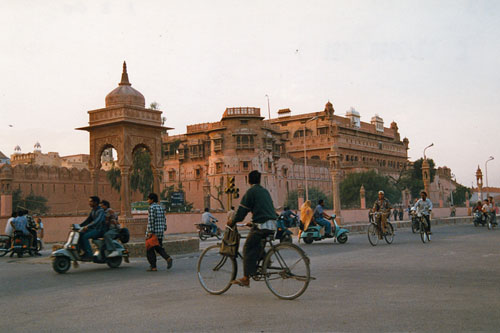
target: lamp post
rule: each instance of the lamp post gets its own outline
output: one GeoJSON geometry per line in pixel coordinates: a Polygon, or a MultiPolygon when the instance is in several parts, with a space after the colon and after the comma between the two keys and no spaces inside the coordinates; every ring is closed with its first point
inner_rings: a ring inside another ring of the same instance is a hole
{"type": "Polygon", "coordinates": [[[303,134],[304,140],[304,172],[305,186],[306,202],[308,199],[308,188],[307,169],[307,163],[306,144],[306,126],[307,122],[315,120],[319,118],[320,117],[316,116],[309,119],[304,122],[304,130],[303,134]]]}
{"type": "Polygon", "coordinates": [[[432,142],[431,144],[424,148],[423,154],[424,158],[425,161],[426,158],[425,151],[429,148],[433,146],[434,145],[432,142]]]}
{"type": "Polygon", "coordinates": [[[432,142],[429,146],[425,147],[423,152],[424,158],[422,164],[422,174],[424,186],[425,191],[430,198],[430,166],[427,161],[427,159],[425,153],[426,150],[434,145],[432,142]]]}
{"type": "Polygon", "coordinates": [[[267,98],[268,110],[268,119],[271,119],[270,114],[270,106],[269,97],[266,93],[265,97],[267,98]]]}
{"type": "Polygon", "coordinates": [[[491,155],[485,163],[485,171],[486,181],[487,195],[486,199],[488,199],[489,195],[488,178],[487,163],[495,158],[492,156],[491,155]]]}

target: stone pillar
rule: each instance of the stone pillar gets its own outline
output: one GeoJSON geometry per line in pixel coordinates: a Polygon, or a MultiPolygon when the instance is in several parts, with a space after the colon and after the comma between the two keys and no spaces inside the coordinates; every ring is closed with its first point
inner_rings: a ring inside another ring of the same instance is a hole
{"type": "Polygon", "coordinates": [[[160,182],[161,178],[162,170],[157,168],[154,168],[153,171],[153,192],[157,194],[159,196],[161,191],[160,186],[160,182]]]}
{"type": "Polygon", "coordinates": [[[210,183],[208,179],[205,179],[205,181],[203,185],[204,199],[204,208],[211,208],[210,191],[210,183]]]}
{"type": "Polygon", "coordinates": [[[365,193],[365,189],[363,185],[362,185],[360,189],[360,203],[361,209],[366,209],[366,204],[365,193]]]}
{"type": "Polygon", "coordinates": [[[424,186],[424,189],[427,194],[427,195],[430,199],[430,167],[428,162],[427,159],[424,159],[422,165],[422,174],[424,186]]]}
{"type": "Polygon", "coordinates": [[[478,164],[478,168],[476,172],[476,177],[478,189],[478,201],[482,201],[483,200],[483,196],[482,189],[483,185],[482,172],[478,164]]]}
{"type": "Polygon", "coordinates": [[[120,190],[121,204],[121,208],[120,219],[122,220],[132,218],[131,210],[130,197],[130,167],[121,167],[121,186],[120,190]]]}
{"type": "Polygon", "coordinates": [[[9,165],[4,166],[0,172],[0,216],[6,217],[10,217],[12,213],[12,180],[13,182],[12,167],[9,165]]]}
{"type": "Polygon", "coordinates": [[[305,192],[303,187],[302,184],[298,184],[297,190],[298,196],[298,208],[299,210],[305,201],[305,197],[304,199],[305,192]]]}
{"type": "Polygon", "coordinates": [[[465,199],[466,207],[469,208],[470,206],[469,193],[467,190],[465,193],[465,199]]]}
{"type": "Polygon", "coordinates": [[[99,173],[100,169],[91,169],[90,172],[92,188],[92,191],[93,195],[98,196],[98,191],[99,173]]]}

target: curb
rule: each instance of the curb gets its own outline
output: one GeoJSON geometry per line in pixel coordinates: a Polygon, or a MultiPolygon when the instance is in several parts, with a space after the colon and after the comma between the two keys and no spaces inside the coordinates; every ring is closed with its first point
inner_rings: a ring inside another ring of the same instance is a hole
{"type": "MultiPolygon", "coordinates": [[[[472,217],[466,216],[468,217],[457,217],[439,218],[431,220],[432,225],[443,225],[466,224],[472,224],[472,217]]],[[[356,232],[360,233],[365,232],[370,224],[369,223],[363,224],[345,225],[341,227],[347,229],[351,232],[356,232]]],[[[411,221],[394,221],[390,222],[396,229],[401,228],[411,228],[411,221]]]]}

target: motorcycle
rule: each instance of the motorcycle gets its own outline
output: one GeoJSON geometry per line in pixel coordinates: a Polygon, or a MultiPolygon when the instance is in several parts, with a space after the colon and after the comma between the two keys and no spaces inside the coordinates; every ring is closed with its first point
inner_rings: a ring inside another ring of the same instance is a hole
{"type": "MultiPolygon", "coordinates": [[[[80,247],[79,242],[81,228],[79,224],[73,224],[69,233],[67,241],[60,250],[58,249],[52,252],[51,256],[53,261],[52,265],[54,270],[58,273],[62,274],[68,271],[73,260],[74,268],[78,268],[78,261],[89,261],[87,260],[82,260],[83,251],[80,247]]],[[[129,241],[129,234],[128,229],[122,228],[118,237],[120,242],[113,240],[113,243],[119,255],[114,257],[107,257],[105,251],[105,242],[101,239],[96,239],[92,241],[97,248],[91,261],[92,263],[106,264],[111,268],[115,268],[120,267],[123,258],[127,264],[129,261],[129,251],[122,245],[129,241]]]]}
{"type": "Polygon", "coordinates": [[[25,235],[19,231],[15,231],[13,238],[8,235],[0,235],[0,257],[4,256],[10,252],[10,258],[16,254],[18,258],[22,258],[26,253],[33,257],[33,253],[41,251],[43,248],[43,244],[40,238],[37,238],[36,247],[37,248],[33,248],[30,244],[31,238],[25,235]]]}
{"type": "MultiPolygon", "coordinates": [[[[309,225],[307,229],[301,233],[300,239],[303,239],[306,244],[310,244],[314,241],[319,241],[329,237],[324,236],[321,232],[322,227],[318,225],[309,225]]],[[[334,213],[330,218],[334,223],[334,230],[332,230],[333,234],[334,241],[338,241],[341,244],[347,243],[349,230],[340,227],[335,220],[336,216],[334,213]]]]}
{"type": "MultiPolygon", "coordinates": [[[[205,240],[211,237],[216,237],[219,241],[222,237],[222,232],[220,228],[218,226],[216,233],[212,233],[212,226],[207,224],[201,223],[199,224],[195,224],[196,228],[200,231],[198,233],[200,240],[204,241],[205,240]]],[[[219,220],[215,220],[216,223],[219,220]]]]}
{"type": "Polygon", "coordinates": [[[480,223],[483,227],[484,226],[487,224],[487,221],[482,211],[476,210],[473,215],[473,223],[476,228],[480,223]]]}
{"type": "Polygon", "coordinates": [[[281,243],[285,242],[292,243],[292,234],[293,234],[288,228],[298,222],[296,216],[291,224],[283,215],[280,215],[277,220],[276,225],[277,223],[277,229],[276,233],[275,238],[276,239],[280,240],[280,244],[281,243]]]}

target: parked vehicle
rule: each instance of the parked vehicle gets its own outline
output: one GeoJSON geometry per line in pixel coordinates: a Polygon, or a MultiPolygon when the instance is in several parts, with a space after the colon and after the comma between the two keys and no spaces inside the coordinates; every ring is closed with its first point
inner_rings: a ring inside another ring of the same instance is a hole
{"type": "MultiPolygon", "coordinates": [[[[52,252],[53,268],[56,272],[61,274],[68,272],[72,261],[76,269],[78,266],[78,261],[82,261],[83,249],[80,249],[79,241],[81,227],[77,224],[73,224],[69,233],[67,241],[62,248],[52,252]]],[[[129,241],[129,233],[127,228],[121,228],[118,240],[113,240],[114,245],[119,255],[114,257],[106,257],[104,240],[100,239],[93,240],[94,244],[97,248],[91,261],[92,263],[106,264],[111,268],[116,268],[120,266],[123,258],[128,264],[129,260],[129,251],[122,245],[129,241]]]]}
{"type": "MultiPolygon", "coordinates": [[[[211,237],[215,237],[220,240],[222,237],[222,232],[220,228],[218,226],[216,233],[212,233],[212,226],[207,224],[199,223],[200,224],[195,224],[196,228],[200,231],[198,233],[200,240],[204,241],[205,240],[211,237]]],[[[217,220],[214,221],[217,222],[217,220]]]]}
{"type": "MultiPolygon", "coordinates": [[[[320,241],[324,239],[328,239],[322,232],[322,227],[318,225],[311,223],[306,230],[302,232],[300,238],[303,239],[306,244],[310,244],[314,241],[320,241]]],[[[349,230],[340,227],[335,220],[336,216],[334,213],[330,218],[334,223],[334,230],[332,226],[333,240],[337,241],[341,244],[347,243],[349,230]]]]}
{"type": "Polygon", "coordinates": [[[13,237],[6,235],[0,235],[0,257],[4,256],[9,253],[11,257],[16,254],[18,258],[22,258],[25,254],[29,254],[31,257],[36,252],[42,251],[43,247],[43,242],[37,237],[36,248],[30,246],[31,237],[25,235],[18,231],[15,232],[13,237]]]}

